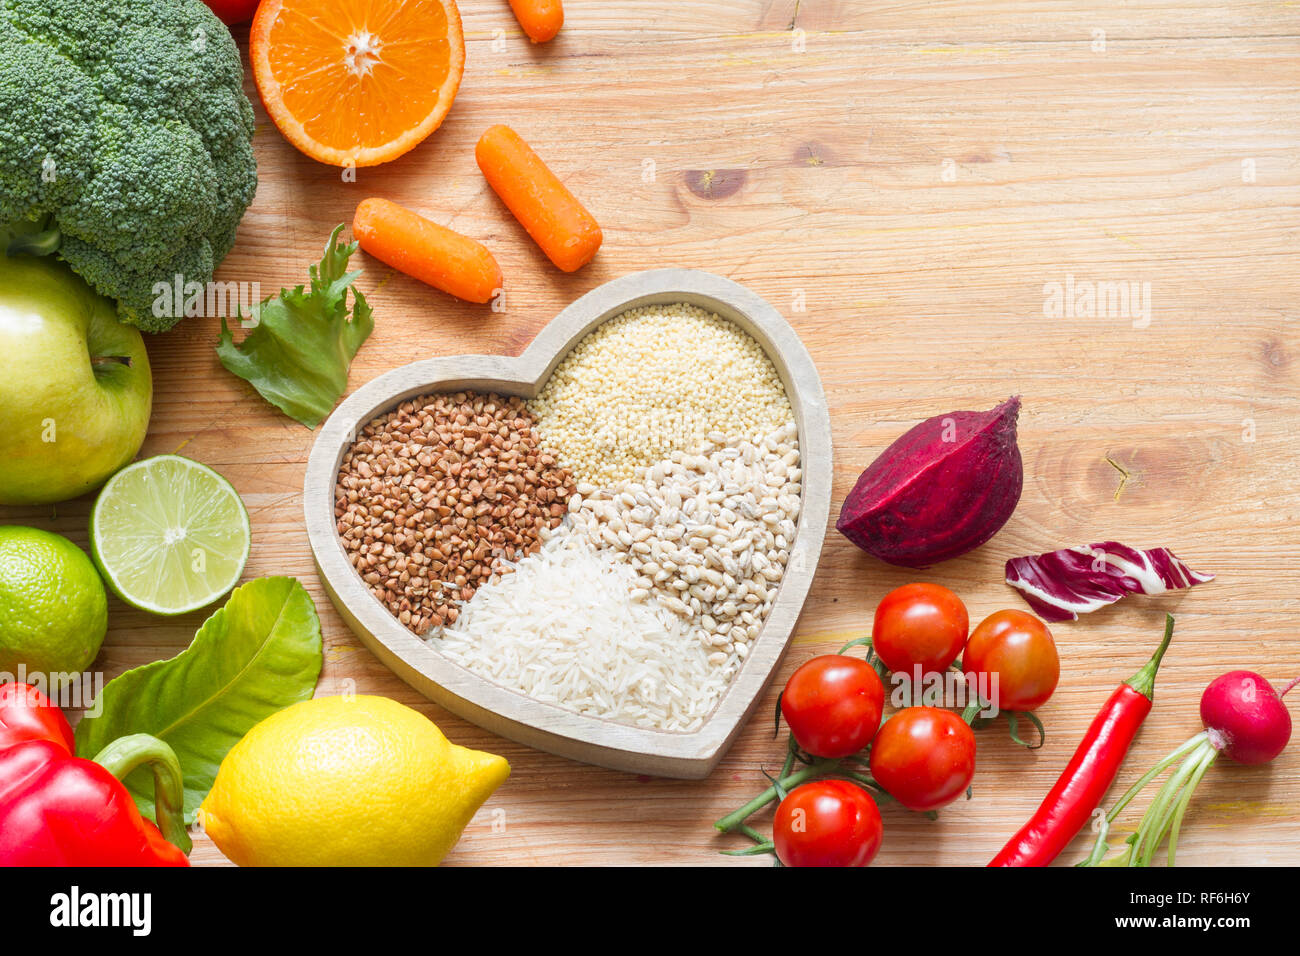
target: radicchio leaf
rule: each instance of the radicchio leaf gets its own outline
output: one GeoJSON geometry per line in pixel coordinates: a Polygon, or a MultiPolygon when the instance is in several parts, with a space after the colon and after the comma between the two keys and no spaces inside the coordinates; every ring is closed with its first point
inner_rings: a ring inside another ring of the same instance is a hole
{"type": "Polygon", "coordinates": [[[1196,572],[1165,548],[1142,550],[1111,541],[1010,559],[1006,563],[1006,582],[1022,593],[1026,601],[1043,620],[1051,622],[1077,620],[1079,613],[1087,613],[1117,601],[1127,594],[1160,594],[1172,589],[1182,589],[1212,580],[1215,575],[1196,572]]]}

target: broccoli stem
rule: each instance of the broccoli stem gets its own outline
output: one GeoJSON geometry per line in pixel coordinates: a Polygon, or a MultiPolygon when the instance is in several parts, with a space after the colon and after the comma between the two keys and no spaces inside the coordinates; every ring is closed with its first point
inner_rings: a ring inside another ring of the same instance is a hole
{"type": "Polygon", "coordinates": [[[36,232],[23,234],[13,237],[10,241],[6,251],[9,256],[21,255],[38,256],[46,256],[57,252],[61,244],[62,236],[61,231],[56,227],[36,232]]]}

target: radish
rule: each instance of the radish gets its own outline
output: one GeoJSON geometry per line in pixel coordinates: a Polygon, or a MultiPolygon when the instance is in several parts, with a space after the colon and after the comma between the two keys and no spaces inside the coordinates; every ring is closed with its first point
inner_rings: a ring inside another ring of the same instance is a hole
{"type": "Polygon", "coordinates": [[[1300,679],[1294,680],[1279,694],[1265,678],[1250,671],[1233,671],[1221,676],[1210,683],[1203,694],[1200,706],[1201,717],[1212,746],[1235,762],[1250,765],[1270,762],[1284,749],[1290,738],[1292,726],[1291,718],[1282,698],[1300,679]]]}
{"type": "Polygon", "coordinates": [[[1123,796],[1108,813],[1098,812],[1098,837],[1091,855],[1080,866],[1149,866],[1160,844],[1168,837],[1168,865],[1174,865],[1177,840],[1185,813],[1197,785],[1220,755],[1243,765],[1267,764],[1281,753],[1291,737],[1292,720],[1282,698],[1300,682],[1298,677],[1278,692],[1262,675],[1239,669],[1220,676],[1209,684],[1201,697],[1200,710],[1204,731],[1191,738],[1148,770],[1123,796]],[[1106,859],[1109,825],[1149,782],[1174,764],[1178,764],[1157,794],[1122,852],[1106,859]]]}

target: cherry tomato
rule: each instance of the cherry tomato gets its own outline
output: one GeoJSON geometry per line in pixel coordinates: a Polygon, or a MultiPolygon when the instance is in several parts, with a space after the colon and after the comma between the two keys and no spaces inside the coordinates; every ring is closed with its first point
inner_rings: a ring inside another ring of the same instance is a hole
{"type": "Polygon", "coordinates": [[[257,8],[259,0],[204,0],[205,3],[227,27],[247,22],[251,19],[257,8]]]}
{"type": "MultiPolygon", "coordinates": [[[[980,674],[997,675],[997,707],[1003,711],[1033,711],[1049,700],[1057,685],[1060,671],[1057,648],[1048,627],[1035,616],[1021,610],[1009,609],[995,612],[978,625],[970,636],[963,657],[962,670],[979,678],[980,674]]],[[[988,690],[992,690],[991,678],[987,678],[988,690]]]]}
{"type": "Polygon", "coordinates": [[[881,601],[875,613],[872,644],[876,653],[891,671],[911,674],[916,664],[921,664],[922,673],[941,672],[947,669],[962,651],[969,630],[969,617],[963,602],[951,590],[935,584],[913,583],[894,589],[881,601]]]}
{"type": "Polygon", "coordinates": [[[970,786],[975,767],[976,742],[972,729],[954,712],[935,707],[917,706],[901,710],[882,725],[872,745],[870,767],[874,779],[903,806],[914,811],[936,810],[956,799],[970,786]]]}
{"type": "Polygon", "coordinates": [[[805,783],[791,791],[776,809],[773,829],[776,854],[784,865],[794,867],[860,867],[868,865],[878,852],[882,838],[882,820],[874,799],[862,788],[847,781],[831,779],[805,783]]]}
{"type": "Polygon", "coordinates": [[[876,671],[861,658],[832,654],[816,657],[801,665],[790,678],[781,696],[781,710],[799,746],[812,755],[829,758],[839,758],[855,753],[870,744],[880,724],[884,699],[884,687],[876,671]]]}

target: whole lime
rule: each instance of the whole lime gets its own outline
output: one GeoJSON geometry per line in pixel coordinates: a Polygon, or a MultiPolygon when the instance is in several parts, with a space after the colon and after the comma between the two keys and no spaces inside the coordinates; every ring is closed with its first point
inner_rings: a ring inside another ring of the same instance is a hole
{"type": "Polygon", "coordinates": [[[0,672],[16,675],[21,664],[29,674],[40,673],[53,683],[60,679],[54,675],[79,673],[89,666],[98,652],[107,630],[107,600],[103,583],[89,556],[69,540],[57,534],[25,526],[0,526],[0,672]]]}

